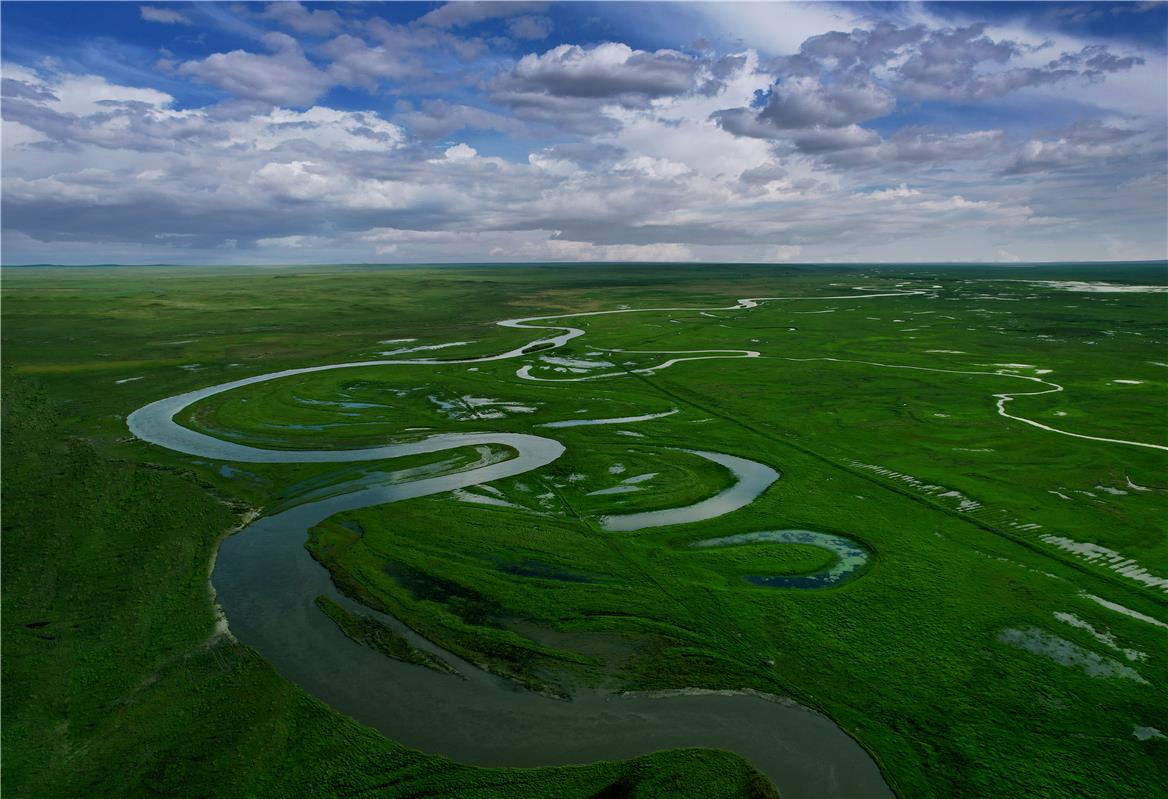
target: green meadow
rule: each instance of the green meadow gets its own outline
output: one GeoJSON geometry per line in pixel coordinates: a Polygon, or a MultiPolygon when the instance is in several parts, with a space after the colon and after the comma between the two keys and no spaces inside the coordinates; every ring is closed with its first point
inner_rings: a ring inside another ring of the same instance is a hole
{"type": "MultiPolygon", "coordinates": [[[[208,578],[219,541],[259,514],[377,483],[400,469],[456,471],[514,455],[507,447],[465,447],[387,462],[270,464],[214,462],[137,441],[126,428],[126,415],[156,399],[248,376],[303,366],[402,357],[447,360],[440,364],[355,367],[295,376],[228,391],[191,406],[178,421],[217,438],[269,449],[352,449],[447,432],[533,433],[563,442],[566,453],[547,467],[489,484],[340,514],[315,527],[304,544],[345,595],[393,616],[436,645],[532,690],[569,699],[576,690],[746,689],[790,697],[827,715],[868,750],[899,797],[1133,797],[1168,788],[1168,304],[1168,293],[1068,291],[1040,281],[1070,280],[1168,286],[1163,264],[1018,267],[539,266],[535,267],[7,268],[3,278],[3,571],[4,789],[10,796],[771,796],[774,787],[734,753],[680,749],[621,762],[527,770],[474,768],[397,745],[290,684],[248,647],[220,633],[208,578]],[[782,476],[748,506],[709,520],[624,532],[605,530],[605,517],[692,505],[733,485],[731,472],[691,451],[722,452],[766,464],[782,476]],[[757,587],[746,576],[811,574],[832,566],[836,556],[808,544],[757,543],[695,549],[698,540],[789,528],[845,536],[869,554],[860,572],[837,586],[813,589],[757,587]],[[626,308],[688,308],[557,320],[586,332],[560,348],[474,364],[450,362],[522,347],[542,334],[494,326],[498,319],[626,308]],[[661,417],[607,426],[545,424],[650,414],[661,417]],[[727,309],[744,297],[785,297],[750,308],[727,309]],[[716,356],[654,368],[699,349],[716,356]]],[[[373,621],[323,599],[318,605],[352,639],[421,668],[447,668],[373,621]]]]}

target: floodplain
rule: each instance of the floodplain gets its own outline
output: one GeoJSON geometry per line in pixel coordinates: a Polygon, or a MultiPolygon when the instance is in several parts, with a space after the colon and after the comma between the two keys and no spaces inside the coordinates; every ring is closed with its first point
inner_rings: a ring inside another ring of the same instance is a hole
{"type": "Polygon", "coordinates": [[[215,784],[214,795],[750,795],[1051,796],[1131,796],[1168,782],[1168,548],[1163,521],[1168,510],[1168,276],[1162,264],[1005,267],[343,267],[235,269],[229,290],[214,268],[13,269],[5,270],[4,605],[7,782],[15,794],[123,796],[215,784]],[[783,727],[829,754],[786,763],[750,749],[756,730],[783,727]],[[527,721],[527,737],[488,733],[510,714],[527,721]],[[131,419],[165,398],[203,391],[192,402],[131,419]],[[690,735],[718,717],[729,721],[723,738],[690,735]],[[622,722],[619,702],[639,703],[622,722]]]}

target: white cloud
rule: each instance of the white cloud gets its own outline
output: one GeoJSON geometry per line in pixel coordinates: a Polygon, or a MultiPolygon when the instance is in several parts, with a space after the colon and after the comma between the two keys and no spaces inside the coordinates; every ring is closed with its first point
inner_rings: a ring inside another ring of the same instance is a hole
{"type": "Polygon", "coordinates": [[[342,17],[335,11],[323,9],[310,10],[294,0],[282,0],[267,5],[261,16],[271,19],[296,32],[316,36],[327,36],[338,32],[343,25],[342,17]]]}
{"type": "Polygon", "coordinates": [[[648,107],[655,99],[685,94],[695,89],[705,66],[702,60],[677,51],[664,49],[651,52],[634,49],[623,43],[605,42],[590,48],[565,43],[541,54],[528,53],[510,71],[499,74],[491,81],[492,101],[509,107],[520,118],[554,125],[562,129],[585,133],[601,132],[615,127],[610,118],[616,108],[648,107]]]}
{"type": "Polygon", "coordinates": [[[241,50],[213,54],[202,60],[184,62],[178,68],[179,74],[191,76],[225,90],[240,98],[257,100],[275,105],[305,106],[310,104],[322,95],[333,82],[326,74],[309,61],[295,39],[283,33],[270,33],[265,35],[264,42],[272,52],[269,56],[241,50]]]}
{"type": "Polygon", "coordinates": [[[422,196],[422,187],[408,182],[362,178],[342,172],[325,163],[305,161],[270,162],[257,169],[248,179],[248,185],[259,191],[258,199],[266,195],[277,198],[325,205],[340,209],[366,209],[389,210],[405,208],[422,196]]]}
{"type": "Polygon", "coordinates": [[[148,6],[141,6],[139,10],[141,18],[146,21],[164,24],[176,24],[188,26],[193,25],[192,20],[187,16],[181,12],[170,8],[163,8],[148,6]]]}
{"type": "Polygon", "coordinates": [[[495,2],[476,0],[466,0],[462,2],[450,2],[425,14],[417,20],[418,24],[431,26],[437,28],[460,28],[494,18],[504,18],[542,9],[545,4],[540,2],[495,2]]]}
{"type": "Polygon", "coordinates": [[[73,74],[46,60],[36,68],[4,63],[4,257],[54,261],[49,255],[160,260],[264,260],[265,251],[283,260],[817,260],[946,259],[957,248],[968,259],[1132,256],[1161,257],[1166,253],[1163,112],[1163,57],[1153,54],[1122,72],[1130,52],[1058,35],[1044,53],[1041,38],[997,27],[951,34],[924,9],[898,7],[879,14],[896,25],[852,20],[853,7],[696,6],[683,18],[751,19],[737,29],[777,53],[800,53],[796,58],[762,59],[754,49],[696,43],[691,50],[638,50],[617,40],[516,52],[516,38],[545,31],[538,9],[516,6],[449,4],[412,23],[391,24],[356,5],[328,9],[283,3],[256,10],[225,9],[235,34],[261,45],[161,62],[170,70],[163,80],[73,74]],[[889,111],[910,109],[928,118],[930,91],[985,104],[989,124],[967,109],[946,114],[932,127],[906,127],[889,111]],[[1078,74],[1116,68],[1095,84],[1050,76],[1063,52],[1078,74]],[[219,102],[194,107],[181,82],[195,81],[224,90],[219,102]],[[1002,99],[987,75],[1033,69],[1001,79],[1027,84],[1002,99]],[[910,63],[927,41],[957,54],[910,63]],[[796,34],[775,29],[786,14],[796,34]],[[363,91],[329,93],[341,85],[363,91]]]}
{"type": "Polygon", "coordinates": [[[363,152],[383,151],[399,147],[405,142],[405,135],[400,127],[384,120],[372,112],[348,112],[314,105],[303,112],[278,108],[267,113],[224,125],[224,131],[228,134],[227,145],[248,147],[260,150],[270,150],[295,142],[302,142],[318,148],[336,151],[363,152]]]}
{"type": "Polygon", "coordinates": [[[797,245],[777,245],[766,248],[763,258],[764,261],[771,262],[785,262],[797,260],[803,249],[797,245]]]}
{"type": "Polygon", "coordinates": [[[880,190],[876,190],[865,194],[857,195],[873,200],[900,200],[913,197],[919,197],[921,193],[917,190],[908,188],[907,185],[902,183],[898,187],[880,190]]]}
{"type": "Polygon", "coordinates": [[[423,69],[414,54],[400,48],[367,45],[361,38],[346,34],[333,39],[321,46],[321,52],[333,59],[327,70],[329,76],[338,84],[353,86],[361,86],[375,92],[381,80],[399,80],[424,73],[423,69]]]}
{"type": "Polygon", "coordinates": [[[696,258],[688,245],[673,243],[659,243],[643,245],[600,245],[563,238],[560,232],[540,229],[485,231],[411,230],[391,228],[374,228],[361,233],[358,240],[372,245],[377,256],[391,256],[400,261],[419,260],[437,262],[452,260],[579,261],[624,261],[639,262],[690,261],[696,258]]]}
{"type": "Polygon", "coordinates": [[[529,40],[537,40],[547,38],[553,27],[552,21],[547,17],[542,16],[524,15],[508,20],[508,31],[514,38],[529,40]]]}
{"type": "Polygon", "coordinates": [[[620,42],[605,42],[590,49],[568,44],[560,45],[542,54],[527,54],[520,60],[508,80],[514,86],[542,90],[557,96],[590,97],[615,97],[628,94],[652,97],[681,93],[691,88],[698,65],[691,57],[677,51],[659,50],[653,53],[633,49],[620,42]]]}
{"type": "Polygon", "coordinates": [[[304,249],[327,245],[331,240],[326,237],[305,235],[291,235],[287,236],[268,238],[261,238],[256,240],[256,246],[261,247],[304,249]]]}
{"type": "Polygon", "coordinates": [[[455,161],[462,161],[472,159],[477,155],[477,151],[464,143],[459,143],[446,149],[444,153],[446,160],[455,161]]]}
{"type": "Polygon", "coordinates": [[[89,75],[63,74],[52,83],[51,92],[56,99],[51,103],[54,109],[64,114],[86,115],[108,110],[111,104],[124,103],[140,103],[158,109],[168,108],[173,102],[172,96],[159,90],[114,84],[101,76],[89,75]]]}

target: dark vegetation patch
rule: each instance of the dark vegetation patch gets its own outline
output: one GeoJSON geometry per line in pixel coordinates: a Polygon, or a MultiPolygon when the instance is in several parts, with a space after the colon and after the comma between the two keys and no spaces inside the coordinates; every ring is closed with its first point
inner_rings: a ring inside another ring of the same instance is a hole
{"type": "Polygon", "coordinates": [[[477,591],[449,580],[444,579],[399,562],[387,561],[382,565],[383,571],[410,593],[414,599],[442,604],[452,613],[471,625],[496,625],[502,609],[499,603],[486,597],[477,591]]]}
{"type": "Polygon", "coordinates": [[[575,583],[589,583],[595,580],[588,575],[572,573],[561,570],[541,561],[532,559],[525,559],[520,561],[513,562],[499,561],[497,563],[499,570],[512,575],[564,582],[575,583]]]}

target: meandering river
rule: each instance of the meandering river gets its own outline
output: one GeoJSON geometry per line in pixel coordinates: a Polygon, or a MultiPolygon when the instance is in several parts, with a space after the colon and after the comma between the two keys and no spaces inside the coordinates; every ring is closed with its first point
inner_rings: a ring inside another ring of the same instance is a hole
{"type": "MultiPolygon", "coordinates": [[[[551,463],[565,451],[560,441],[541,435],[483,432],[437,434],[415,441],[355,450],[269,450],[216,439],[177,424],[174,416],[197,401],[240,387],[305,373],[354,367],[470,363],[507,359],[557,347],[585,333],[581,329],[545,323],[571,317],[652,311],[731,310],[756,307],[763,300],[846,299],[838,297],[744,299],[727,308],[681,309],[631,309],[506,320],[500,326],[558,332],[504,353],[460,360],[412,359],[362,361],[285,370],[237,380],[156,401],[133,412],[126,421],[136,437],[179,452],[219,460],[258,463],[380,460],[474,445],[501,445],[515,449],[517,457],[451,474],[364,487],[262,517],[222,543],[211,580],[234,636],[269,660],[281,674],[340,711],[378,729],[395,741],[463,762],[487,766],[541,766],[627,758],[667,748],[712,747],[736,752],[768,776],[787,799],[841,797],[891,797],[891,792],[869,754],[829,718],[791,701],[744,692],[683,691],[657,695],[622,695],[584,690],[565,702],[522,690],[417,636],[398,621],[360,605],[337,592],[326,569],[315,562],[303,547],[310,528],[336,513],[440,493],[523,474],[551,463]],[[420,648],[438,654],[458,670],[464,679],[393,660],[348,639],[314,603],[322,594],[359,613],[375,616],[420,648]]],[[[730,469],[737,479],[733,487],[685,508],[606,517],[602,523],[610,531],[626,531],[713,518],[748,504],[780,476],[770,467],[729,454],[694,451],[730,469]]],[[[848,299],[921,293],[852,294],[848,299]]],[[[634,417],[595,421],[633,423],[634,417]]],[[[731,350],[725,357],[744,357],[731,350]]]]}

